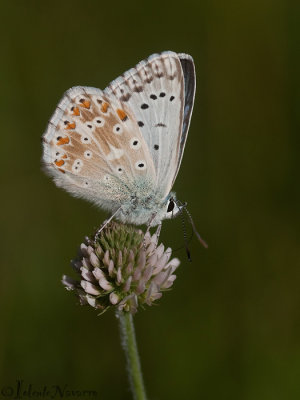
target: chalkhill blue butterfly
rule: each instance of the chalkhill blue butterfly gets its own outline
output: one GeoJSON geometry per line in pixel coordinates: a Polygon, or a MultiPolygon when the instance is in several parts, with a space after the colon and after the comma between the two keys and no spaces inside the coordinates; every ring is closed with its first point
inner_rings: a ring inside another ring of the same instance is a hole
{"type": "Polygon", "coordinates": [[[68,90],[58,105],[43,136],[43,161],[46,170],[53,178],[56,184],[75,196],[83,198],[110,212],[111,216],[125,223],[153,226],[159,225],[163,219],[170,218],[177,215],[184,206],[176,198],[175,193],[170,192],[179,170],[187,137],[194,101],[196,83],[194,62],[190,55],[167,51],[159,54],[154,54],[144,60],[115,80],[103,91],[97,88],[77,86],[68,90]]]}

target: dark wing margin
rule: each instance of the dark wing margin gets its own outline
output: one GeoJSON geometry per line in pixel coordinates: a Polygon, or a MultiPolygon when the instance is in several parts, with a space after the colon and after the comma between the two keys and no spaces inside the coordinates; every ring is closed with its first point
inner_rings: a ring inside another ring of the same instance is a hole
{"type": "Polygon", "coordinates": [[[174,176],[173,184],[175,180],[178,173],[183,155],[189,127],[192,113],[193,109],[194,101],[196,86],[196,80],[195,67],[193,59],[191,56],[183,53],[179,53],[178,55],[181,65],[183,73],[184,79],[184,89],[185,97],[183,114],[183,118],[182,131],[180,140],[178,162],[176,172],[174,176]]]}

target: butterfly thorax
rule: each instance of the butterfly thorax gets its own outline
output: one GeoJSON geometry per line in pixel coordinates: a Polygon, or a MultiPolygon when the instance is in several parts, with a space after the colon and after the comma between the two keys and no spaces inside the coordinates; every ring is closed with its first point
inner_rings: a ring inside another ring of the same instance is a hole
{"type": "MultiPolygon", "coordinates": [[[[172,216],[168,210],[169,198],[175,198],[175,193],[171,193],[167,196],[162,197],[161,193],[159,193],[154,191],[147,194],[147,196],[141,196],[141,193],[137,192],[131,195],[130,201],[124,202],[121,206],[120,212],[118,214],[116,218],[123,222],[137,225],[141,225],[145,224],[148,225],[155,226],[161,223],[161,221],[167,218],[171,218],[172,216]]],[[[172,214],[175,216],[175,213],[172,214]]]]}

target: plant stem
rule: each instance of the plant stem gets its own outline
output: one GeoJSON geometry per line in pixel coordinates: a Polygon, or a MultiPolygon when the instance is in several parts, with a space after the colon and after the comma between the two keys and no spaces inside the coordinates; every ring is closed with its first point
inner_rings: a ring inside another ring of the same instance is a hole
{"type": "Polygon", "coordinates": [[[130,384],[133,395],[134,400],[146,400],[146,395],[144,387],[143,379],[137,346],[134,327],[133,318],[130,312],[118,312],[117,317],[119,318],[120,324],[121,343],[126,355],[127,367],[130,384]]]}

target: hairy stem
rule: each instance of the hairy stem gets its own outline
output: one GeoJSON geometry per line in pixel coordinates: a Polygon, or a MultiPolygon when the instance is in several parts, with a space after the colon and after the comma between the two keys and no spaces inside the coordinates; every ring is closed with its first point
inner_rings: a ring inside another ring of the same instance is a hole
{"type": "Polygon", "coordinates": [[[133,395],[134,400],[146,400],[146,396],[140,362],[138,352],[133,321],[132,313],[126,312],[118,312],[117,316],[120,322],[121,343],[126,355],[127,367],[130,384],[133,395]]]}

